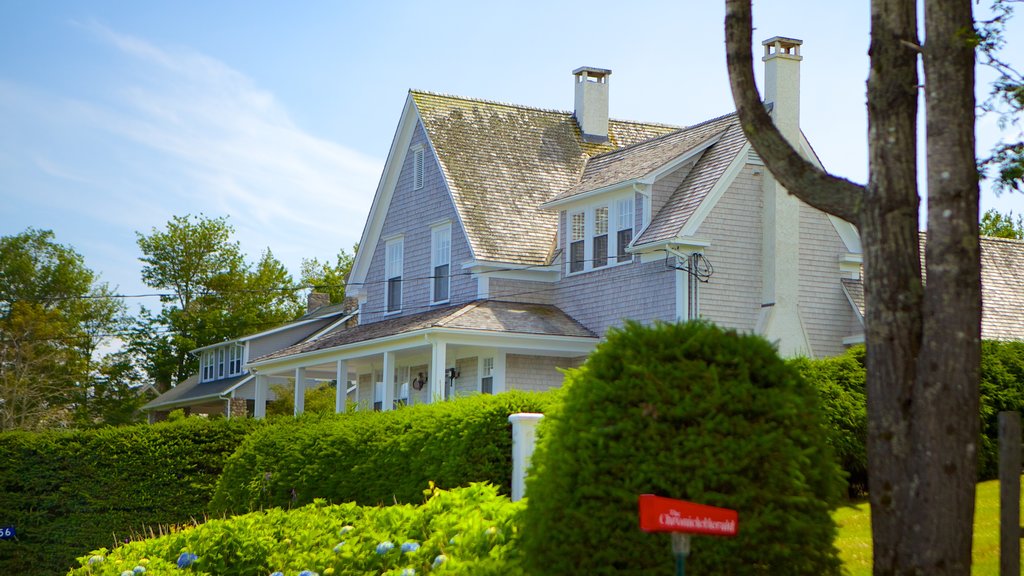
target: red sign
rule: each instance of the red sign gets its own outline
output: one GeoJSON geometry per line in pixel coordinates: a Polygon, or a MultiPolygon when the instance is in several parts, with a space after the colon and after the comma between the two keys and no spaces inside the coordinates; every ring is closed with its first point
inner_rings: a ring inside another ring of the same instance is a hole
{"type": "Polygon", "coordinates": [[[734,510],[699,504],[647,494],[639,495],[640,529],[649,532],[678,532],[692,534],[703,534],[723,536],[735,536],[738,529],[738,513],[734,510]]]}

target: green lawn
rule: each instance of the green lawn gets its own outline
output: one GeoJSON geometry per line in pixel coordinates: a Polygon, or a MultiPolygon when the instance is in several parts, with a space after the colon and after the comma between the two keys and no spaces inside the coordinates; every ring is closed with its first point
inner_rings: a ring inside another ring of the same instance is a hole
{"type": "MultiPolygon", "coordinates": [[[[998,575],[999,557],[999,481],[991,481],[978,484],[977,488],[973,551],[973,562],[972,575],[998,575]]],[[[871,576],[872,552],[869,505],[865,502],[857,505],[842,508],[835,513],[834,517],[839,527],[839,534],[836,544],[839,549],[845,566],[852,576],[871,576]]]]}

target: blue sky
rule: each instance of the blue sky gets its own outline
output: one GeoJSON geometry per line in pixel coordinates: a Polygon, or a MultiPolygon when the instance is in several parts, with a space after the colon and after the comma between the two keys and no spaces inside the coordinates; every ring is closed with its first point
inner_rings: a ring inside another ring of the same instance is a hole
{"type": "MultiPolygon", "coordinates": [[[[412,88],[563,110],[573,108],[572,69],[585,65],[612,69],[610,107],[614,118],[687,125],[733,110],[725,73],[723,2],[423,2],[151,2],[6,0],[0,4],[0,235],[15,234],[30,226],[50,230],[85,256],[87,265],[125,294],[153,292],[141,285],[135,233],[162,226],[173,214],[229,215],[243,249],[253,260],[268,246],[297,276],[302,257],[329,259],[358,240],[408,89],[412,88]]],[[[866,173],[865,89],[869,17],[867,1],[820,2],[767,0],[755,2],[755,42],[777,34],[804,39],[802,74],[802,127],[828,170],[863,183],[866,173]]],[[[1024,197],[986,192],[982,207],[1024,212],[1024,197]]],[[[979,148],[986,151],[999,135],[992,117],[979,122],[979,148]]],[[[1011,40],[1024,37],[1024,15],[1018,15],[1011,40]]]]}

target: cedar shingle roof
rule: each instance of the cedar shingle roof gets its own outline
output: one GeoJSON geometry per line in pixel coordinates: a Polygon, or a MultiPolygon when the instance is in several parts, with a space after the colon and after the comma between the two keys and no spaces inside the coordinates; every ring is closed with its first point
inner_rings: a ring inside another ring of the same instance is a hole
{"type": "Polygon", "coordinates": [[[641,178],[653,172],[687,152],[721,134],[727,129],[728,125],[721,122],[709,122],[691,128],[687,128],[622,149],[591,157],[587,162],[579,183],[556,196],[554,200],[559,200],[626,181],[641,178]]]}
{"type": "Polygon", "coordinates": [[[559,215],[537,208],[557,194],[577,184],[589,157],[639,143],[678,130],[671,126],[610,120],[608,143],[585,143],[572,113],[540,109],[412,90],[411,95],[445,176],[457,210],[476,258],[530,265],[549,264],[559,215]]]}
{"type": "MultiPolygon", "coordinates": [[[[982,339],[1024,340],[1024,240],[1003,239],[983,236],[981,240],[982,326],[982,339]]],[[[843,280],[843,285],[863,316],[864,306],[863,286],[859,280],[843,280]]],[[[922,234],[922,262],[924,259],[924,234],[922,234]]]]}
{"type": "Polygon", "coordinates": [[[490,300],[479,300],[470,303],[450,306],[412,315],[388,319],[337,331],[316,340],[300,343],[253,360],[257,362],[365,342],[378,338],[402,334],[430,328],[466,329],[507,334],[522,334],[598,338],[595,334],[556,307],[549,305],[506,302],[490,300]]]}
{"type": "Polygon", "coordinates": [[[746,143],[744,134],[735,114],[729,114],[689,129],[696,132],[710,135],[718,132],[722,134],[719,140],[705,152],[661,210],[654,214],[651,223],[643,233],[634,241],[635,246],[670,239],[678,236],[680,231],[724,174],[727,168],[746,143]]]}

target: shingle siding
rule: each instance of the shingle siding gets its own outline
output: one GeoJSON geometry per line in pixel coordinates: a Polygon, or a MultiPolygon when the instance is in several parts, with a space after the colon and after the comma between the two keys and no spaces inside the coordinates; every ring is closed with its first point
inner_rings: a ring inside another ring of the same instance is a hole
{"type": "Polygon", "coordinates": [[[850,335],[849,330],[854,313],[848,299],[843,293],[840,278],[839,257],[846,252],[845,246],[828,217],[822,212],[801,203],[800,210],[800,261],[799,304],[804,325],[813,353],[817,357],[837,355],[843,353],[842,339],[850,335]]]}
{"type": "Polygon", "coordinates": [[[747,165],[733,181],[696,232],[697,237],[710,240],[711,244],[704,253],[713,268],[713,273],[707,282],[699,285],[699,307],[701,316],[721,326],[751,332],[755,330],[760,311],[762,283],[762,259],[763,199],[760,176],[753,175],[751,166],[747,165]]]}
{"type": "Polygon", "coordinates": [[[387,317],[422,312],[430,308],[432,286],[431,251],[431,226],[447,220],[451,222],[451,273],[450,304],[475,300],[477,292],[477,280],[462,272],[462,264],[472,258],[469,246],[435,158],[425,136],[422,126],[418,124],[400,173],[394,194],[385,218],[380,239],[375,247],[367,276],[367,297],[360,320],[362,324],[375,322],[387,317]],[[400,234],[404,237],[402,311],[397,314],[386,314],[385,250],[386,240],[400,234]],[[413,190],[413,155],[410,151],[418,146],[424,148],[424,187],[413,190]]]}
{"type": "Polygon", "coordinates": [[[558,369],[572,368],[580,366],[586,358],[557,357],[508,354],[506,358],[506,388],[510,390],[531,391],[540,392],[561,386],[565,377],[558,369]]]}
{"type": "Polygon", "coordinates": [[[553,294],[560,286],[556,283],[497,278],[490,278],[488,282],[489,298],[495,300],[544,304],[553,304],[554,298],[553,294]]]}

